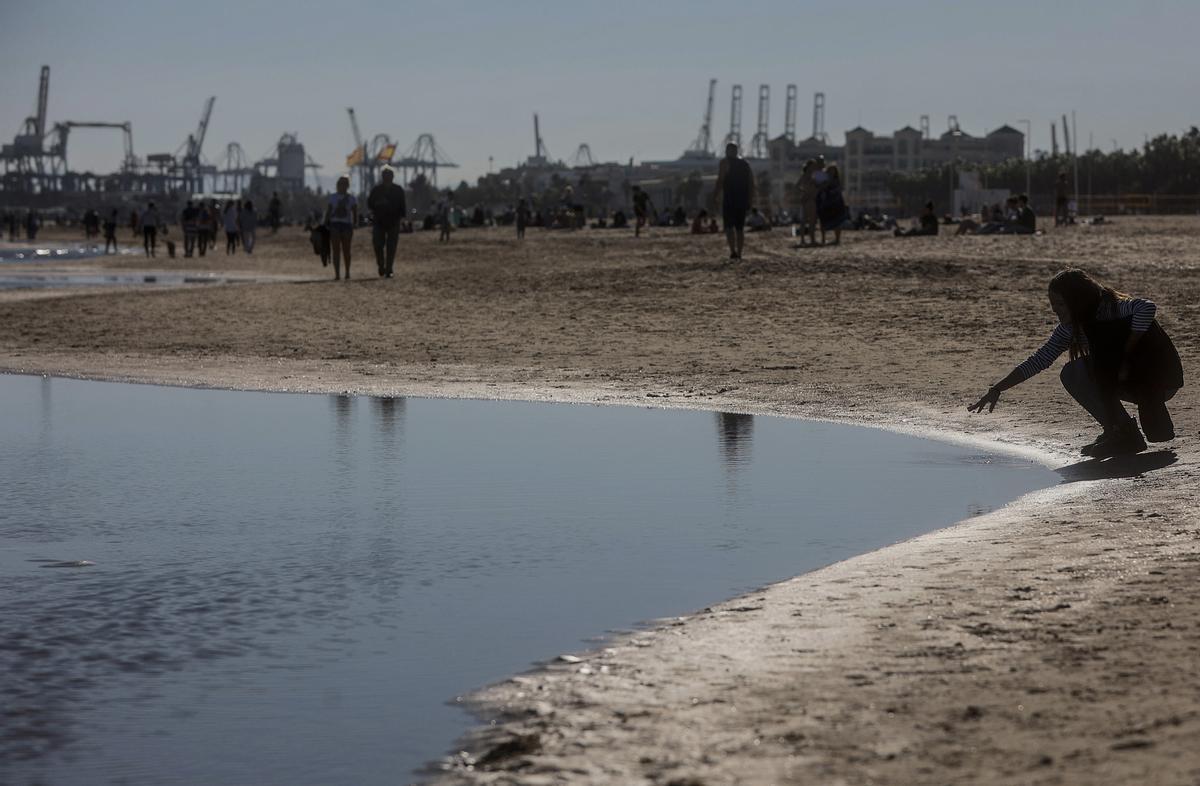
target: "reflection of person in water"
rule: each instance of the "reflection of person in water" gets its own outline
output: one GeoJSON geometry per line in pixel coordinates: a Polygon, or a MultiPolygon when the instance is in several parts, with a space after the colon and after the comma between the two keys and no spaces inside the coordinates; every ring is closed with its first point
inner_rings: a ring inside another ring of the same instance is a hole
{"type": "Polygon", "coordinates": [[[748,459],[753,432],[753,416],[745,414],[720,412],[716,413],[719,441],[725,464],[727,468],[733,468],[748,459]]]}
{"type": "Polygon", "coordinates": [[[1102,285],[1081,270],[1066,270],[1056,275],[1049,284],[1049,301],[1060,322],[1044,345],[983,395],[969,411],[993,411],[1001,393],[1049,367],[1064,352],[1069,351],[1070,360],[1060,373],[1063,386],[1104,428],[1099,438],[1082,449],[1082,454],[1097,458],[1136,453],[1146,448],[1146,441],[1161,442],[1175,438],[1174,429],[1166,404],[1183,384],[1182,364],[1176,349],[1155,318],[1157,309],[1152,301],[1131,296],[1102,285]],[[1125,411],[1122,401],[1138,405],[1141,425],[1125,411]]]}

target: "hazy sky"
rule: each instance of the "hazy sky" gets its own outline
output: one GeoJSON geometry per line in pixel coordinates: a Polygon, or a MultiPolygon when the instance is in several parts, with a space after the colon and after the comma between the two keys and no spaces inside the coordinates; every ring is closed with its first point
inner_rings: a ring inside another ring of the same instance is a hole
{"type": "MultiPolygon", "coordinates": [[[[674,158],[688,146],[701,125],[708,79],[719,79],[713,136],[720,140],[729,126],[729,87],[744,85],[743,135],[753,135],[758,84],[771,85],[770,135],[783,132],[785,86],[799,87],[798,131],[808,135],[813,92],[826,93],[826,129],[837,144],[855,124],[886,133],[929,114],[936,134],[954,113],[965,131],[977,134],[1026,117],[1033,121],[1033,147],[1049,148],[1049,121],[1075,108],[1081,140],[1105,149],[1139,146],[1147,133],[1178,132],[1200,122],[1199,2],[1163,0],[1064,2],[1031,1],[779,2],[566,2],[431,0],[423,2],[231,2],[227,0],[64,2],[60,0],[0,0],[0,135],[6,143],[35,107],[38,69],[51,65],[49,121],[132,121],[136,153],[173,152],[196,126],[205,97],[218,96],[203,154],[216,163],[228,142],[238,141],[253,160],[269,152],[282,132],[295,132],[328,176],[337,172],[354,146],[345,107],[355,106],[364,134],[388,133],[405,148],[427,130],[461,167],[452,179],[478,177],[493,156],[498,169],[533,153],[532,112],[540,113],[543,136],[553,157],[567,159],[582,141],[602,160],[674,158]]],[[[122,153],[119,133],[78,131],[71,137],[72,168],[115,169],[122,153]]]]}

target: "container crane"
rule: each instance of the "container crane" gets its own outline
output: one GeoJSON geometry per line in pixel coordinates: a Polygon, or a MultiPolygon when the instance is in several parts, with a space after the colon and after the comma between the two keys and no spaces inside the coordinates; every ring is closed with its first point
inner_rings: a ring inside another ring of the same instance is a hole
{"type": "Polygon", "coordinates": [[[361,133],[357,120],[355,111],[351,106],[347,109],[356,146],[355,152],[347,158],[347,166],[351,169],[358,167],[360,175],[359,191],[366,194],[373,186],[373,169],[369,157],[369,149],[361,133]]]}

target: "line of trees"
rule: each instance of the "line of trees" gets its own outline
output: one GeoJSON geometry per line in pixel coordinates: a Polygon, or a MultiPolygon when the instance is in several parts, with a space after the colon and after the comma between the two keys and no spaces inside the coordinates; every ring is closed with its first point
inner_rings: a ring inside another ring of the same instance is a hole
{"type": "MultiPolygon", "coordinates": [[[[1079,155],[1080,190],[1105,195],[1146,194],[1181,196],[1200,196],[1200,129],[1194,126],[1181,135],[1161,134],[1147,141],[1141,149],[1112,151],[1090,150],[1079,155]]],[[[956,184],[956,166],[945,165],[910,173],[893,172],[888,179],[888,185],[896,199],[905,204],[945,196],[956,184]]],[[[1044,198],[1052,194],[1059,172],[1066,171],[1073,185],[1074,167],[1071,156],[1040,153],[1028,164],[1031,194],[1044,198]]],[[[1000,164],[986,165],[959,165],[980,172],[983,187],[1008,189],[1014,193],[1025,192],[1027,171],[1025,159],[1011,159],[1000,164]]]]}

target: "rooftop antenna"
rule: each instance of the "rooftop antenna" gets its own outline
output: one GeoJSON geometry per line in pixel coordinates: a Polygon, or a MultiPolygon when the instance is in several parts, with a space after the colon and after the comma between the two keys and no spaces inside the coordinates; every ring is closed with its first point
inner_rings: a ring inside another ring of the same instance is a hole
{"type": "Polygon", "coordinates": [[[929,140],[931,136],[930,125],[930,117],[926,114],[922,114],[919,121],[921,137],[924,140],[929,140]]]}
{"type": "Polygon", "coordinates": [[[1062,123],[1064,146],[1064,151],[1067,155],[1071,155],[1073,152],[1071,137],[1066,114],[1063,114],[1062,119],[1062,123]]]}
{"type": "Polygon", "coordinates": [[[731,91],[730,130],[723,141],[727,144],[735,144],[741,147],[742,99],[742,86],[739,84],[734,84],[731,91]]]}
{"type": "Polygon", "coordinates": [[[952,133],[958,133],[961,131],[958,119],[956,115],[949,115],[948,120],[948,131],[952,133]]]}
{"type": "Polygon", "coordinates": [[[814,93],[813,118],[813,129],[812,134],[813,138],[823,143],[827,141],[827,137],[825,131],[825,94],[821,92],[814,93]]]}
{"type": "Polygon", "coordinates": [[[796,141],[796,132],[797,86],[794,84],[788,84],[786,88],[785,123],[785,136],[793,145],[796,141]]]}
{"type": "Polygon", "coordinates": [[[770,89],[768,84],[761,84],[759,88],[758,114],[757,131],[751,142],[751,157],[758,158],[767,158],[768,154],[769,100],[770,89]]]}
{"type": "Polygon", "coordinates": [[[704,120],[697,137],[690,146],[687,152],[692,154],[711,155],[712,149],[711,133],[713,110],[717,79],[710,79],[704,120]]]}

